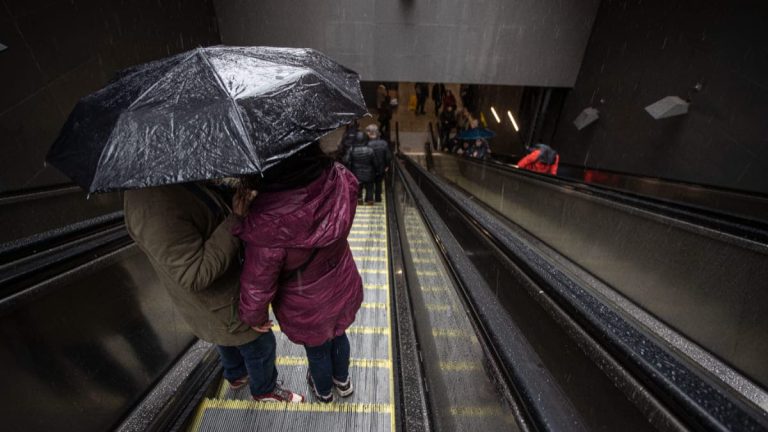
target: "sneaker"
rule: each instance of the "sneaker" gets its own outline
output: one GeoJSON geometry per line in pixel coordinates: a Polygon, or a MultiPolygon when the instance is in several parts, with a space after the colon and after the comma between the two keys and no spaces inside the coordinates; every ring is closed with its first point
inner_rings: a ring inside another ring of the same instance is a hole
{"type": "Polygon", "coordinates": [[[351,377],[348,377],[345,382],[338,381],[336,378],[332,378],[333,383],[340,397],[348,397],[355,391],[351,382],[351,377]]]}
{"type": "Polygon", "coordinates": [[[314,382],[309,371],[307,371],[307,382],[315,397],[319,402],[326,403],[330,403],[334,401],[334,397],[332,392],[324,396],[319,394],[317,389],[314,384],[314,382]]]}
{"type": "Polygon", "coordinates": [[[247,374],[246,376],[239,378],[235,380],[228,380],[229,385],[231,390],[237,390],[248,384],[249,380],[249,376],[247,374]]]}
{"type": "Polygon", "coordinates": [[[298,394],[283,388],[278,383],[272,391],[272,392],[256,396],[253,396],[253,400],[261,402],[277,402],[298,403],[302,403],[305,399],[303,395],[298,394]]]}

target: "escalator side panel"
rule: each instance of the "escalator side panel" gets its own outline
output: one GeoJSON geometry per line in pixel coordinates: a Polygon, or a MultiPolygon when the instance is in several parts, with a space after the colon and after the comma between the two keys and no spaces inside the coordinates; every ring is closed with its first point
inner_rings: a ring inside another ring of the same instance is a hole
{"type": "Polygon", "coordinates": [[[50,431],[52,427],[59,431],[103,431],[113,427],[195,339],[177,313],[146,258],[135,246],[129,246],[0,302],[0,336],[4,342],[0,354],[0,379],[3,389],[0,399],[0,413],[4,430],[50,431]]]}
{"type": "Polygon", "coordinates": [[[762,318],[768,310],[768,290],[762,289],[768,279],[768,250],[765,246],[675,221],[640,210],[633,210],[568,189],[537,181],[526,176],[517,176],[457,159],[435,155],[435,171],[464,189],[597,277],[660,319],[768,388],[768,337],[768,321],[762,318]]]}

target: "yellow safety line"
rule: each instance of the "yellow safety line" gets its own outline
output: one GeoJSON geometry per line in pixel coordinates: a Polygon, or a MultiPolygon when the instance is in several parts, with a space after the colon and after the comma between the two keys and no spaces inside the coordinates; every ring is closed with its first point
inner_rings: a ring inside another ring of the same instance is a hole
{"type": "Polygon", "coordinates": [[[384,414],[391,413],[392,409],[391,404],[361,403],[335,403],[329,404],[318,402],[292,403],[268,402],[260,402],[248,400],[226,399],[210,399],[206,398],[201,405],[203,409],[235,409],[265,411],[304,412],[332,412],[362,414],[384,414]]]}
{"type": "MultiPolygon", "coordinates": [[[[367,368],[390,368],[389,360],[383,359],[351,358],[350,361],[350,367],[367,368]]],[[[308,362],[306,357],[300,357],[278,356],[276,359],[276,366],[307,366],[308,362]]]]}
{"type": "Polygon", "coordinates": [[[364,289],[379,290],[388,290],[388,284],[371,284],[367,283],[365,284],[364,285],[364,289]]]}
{"type": "Polygon", "coordinates": [[[435,337],[462,337],[475,338],[474,333],[467,331],[453,329],[449,329],[433,328],[432,331],[432,335],[435,337]]]}
{"type": "Polygon", "coordinates": [[[423,286],[419,289],[423,292],[437,293],[441,292],[445,292],[448,290],[444,287],[423,286]]]}
{"type": "Polygon", "coordinates": [[[362,256],[353,256],[354,260],[357,261],[379,262],[386,262],[386,257],[382,257],[362,256]]]}
{"type": "Polygon", "coordinates": [[[364,268],[362,269],[358,269],[359,272],[365,274],[382,274],[387,275],[389,270],[385,269],[372,269],[364,268]]]}
{"type": "Polygon", "coordinates": [[[386,309],[387,307],[388,306],[384,303],[378,302],[366,302],[361,304],[362,309],[363,308],[370,309],[386,309]]]}
{"type": "Polygon", "coordinates": [[[477,362],[463,361],[461,362],[440,362],[439,365],[440,369],[446,371],[458,372],[463,371],[473,371],[481,369],[481,365],[477,362]]]}
{"type": "Polygon", "coordinates": [[[377,251],[382,252],[386,251],[386,247],[381,247],[375,246],[371,247],[361,246],[350,246],[350,250],[355,251],[367,251],[365,252],[372,251],[370,252],[377,251]]]}
{"type": "Polygon", "coordinates": [[[475,417],[483,417],[488,416],[501,415],[503,410],[498,406],[466,406],[462,407],[451,407],[450,411],[452,416],[475,417]]]}
{"type": "Polygon", "coordinates": [[[457,309],[452,305],[444,304],[427,304],[425,308],[429,311],[438,312],[442,312],[449,311],[453,309],[457,309]]]}
{"type": "Polygon", "coordinates": [[[360,243],[364,242],[369,243],[373,243],[386,244],[386,240],[384,239],[361,238],[360,238],[348,238],[348,242],[351,243],[360,243]]]}
{"type": "MultiPolygon", "coordinates": [[[[361,334],[390,335],[390,329],[386,327],[378,327],[358,326],[354,326],[354,325],[346,329],[347,334],[361,334]]],[[[271,328],[273,332],[281,332],[281,328],[279,325],[275,325],[271,328]]]]}

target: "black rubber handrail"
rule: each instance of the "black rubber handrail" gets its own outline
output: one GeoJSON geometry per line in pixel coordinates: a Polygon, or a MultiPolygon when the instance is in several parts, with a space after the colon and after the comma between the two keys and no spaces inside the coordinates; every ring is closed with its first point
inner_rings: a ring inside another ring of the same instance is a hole
{"type": "Polygon", "coordinates": [[[460,194],[428,172],[416,162],[405,158],[408,170],[418,174],[420,182],[429,182],[451,205],[459,213],[479,228],[493,245],[509,257],[577,322],[615,358],[619,360],[653,394],[690,427],[699,430],[732,430],[761,431],[768,430],[768,414],[738,397],[722,383],[691,367],[687,361],[658,343],[655,337],[638,328],[560,269],[542,257],[526,243],[510,232],[496,217],[469,200],[463,199],[460,194]]]}

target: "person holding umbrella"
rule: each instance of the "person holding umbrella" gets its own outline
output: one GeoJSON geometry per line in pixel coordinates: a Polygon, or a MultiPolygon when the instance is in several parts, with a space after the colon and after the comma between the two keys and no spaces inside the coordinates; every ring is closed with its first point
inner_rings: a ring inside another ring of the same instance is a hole
{"type": "Polygon", "coordinates": [[[317,400],[326,403],[334,401],[333,388],[342,397],[352,395],[353,387],[349,372],[350,344],[345,332],[352,323],[363,299],[362,280],[353,259],[347,237],[351,229],[357,205],[358,183],[354,175],[339,163],[332,163],[315,143],[265,172],[264,176],[249,176],[242,180],[247,188],[258,191],[247,216],[233,231],[245,243],[245,261],[241,277],[240,318],[253,328],[268,328],[271,324],[267,308],[271,304],[282,331],[291,341],[304,346],[308,361],[307,380],[317,400]]]}
{"type": "Polygon", "coordinates": [[[246,213],[255,193],[240,190],[234,196],[231,209],[215,190],[205,183],[197,182],[131,190],[124,192],[124,205],[126,228],[138,246],[148,257],[180,313],[197,337],[215,344],[221,358],[224,376],[233,390],[248,385],[254,400],[273,402],[303,402],[304,397],[280,386],[277,382],[278,373],[275,366],[276,352],[276,340],[268,324],[251,328],[237,317],[238,280],[241,272],[238,257],[240,241],[230,232],[246,213]]]}
{"type": "Polygon", "coordinates": [[[105,87],[79,100],[45,159],[90,193],[124,190],[126,228],[139,247],[146,254],[178,310],[196,336],[217,345],[226,378],[234,388],[248,384],[254,399],[262,401],[301,402],[304,397],[278,386],[275,364],[275,339],[269,322],[250,327],[238,317],[239,240],[230,233],[256,195],[242,191],[236,194],[231,207],[205,180],[262,173],[326,134],[367,114],[359,83],[359,75],[312,49],[216,46],[197,49],[124,70],[105,87]]]}

